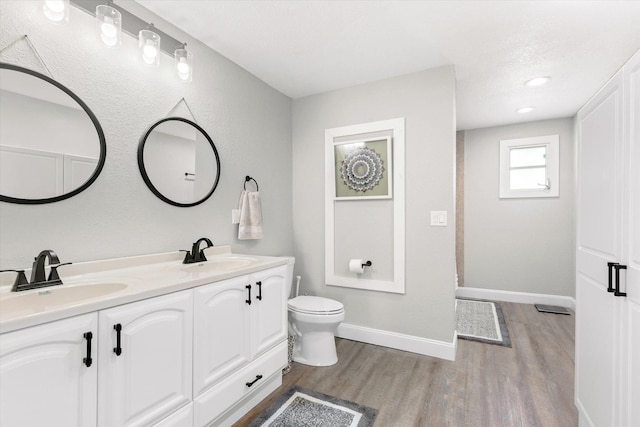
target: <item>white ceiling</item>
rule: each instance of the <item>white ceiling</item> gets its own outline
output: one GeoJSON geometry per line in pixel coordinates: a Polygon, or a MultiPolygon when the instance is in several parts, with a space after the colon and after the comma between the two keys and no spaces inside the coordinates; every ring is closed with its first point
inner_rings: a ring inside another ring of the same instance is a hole
{"type": "Polygon", "coordinates": [[[141,4],[239,65],[270,85],[293,99],[449,64],[455,65],[457,82],[457,129],[468,129],[535,120],[572,116],[623,64],[640,46],[640,1],[276,1],[136,0],[141,4]],[[550,84],[540,88],[529,88],[522,84],[531,77],[552,76],[550,84]],[[535,111],[523,115],[516,113],[516,108],[534,105],[535,111]]]}

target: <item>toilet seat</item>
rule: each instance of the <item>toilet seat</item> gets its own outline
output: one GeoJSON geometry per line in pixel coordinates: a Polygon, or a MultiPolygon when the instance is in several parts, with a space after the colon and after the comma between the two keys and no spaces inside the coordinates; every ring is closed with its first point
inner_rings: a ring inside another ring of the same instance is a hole
{"type": "Polygon", "coordinates": [[[306,314],[325,315],[332,315],[344,312],[344,307],[342,303],[328,298],[313,296],[299,296],[288,301],[288,309],[293,312],[306,314]]]}

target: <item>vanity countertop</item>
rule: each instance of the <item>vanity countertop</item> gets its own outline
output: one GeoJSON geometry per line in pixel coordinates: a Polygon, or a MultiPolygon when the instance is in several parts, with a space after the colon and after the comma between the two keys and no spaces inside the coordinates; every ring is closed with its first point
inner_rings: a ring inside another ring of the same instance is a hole
{"type": "Polygon", "coordinates": [[[166,294],[256,272],[262,270],[292,263],[294,258],[233,254],[229,246],[211,247],[205,251],[208,261],[202,263],[182,264],[184,253],[175,252],[79,263],[59,267],[59,272],[64,284],[50,287],[18,292],[10,292],[10,285],[0,286],[0,333],[7,332],[166,294]]]}

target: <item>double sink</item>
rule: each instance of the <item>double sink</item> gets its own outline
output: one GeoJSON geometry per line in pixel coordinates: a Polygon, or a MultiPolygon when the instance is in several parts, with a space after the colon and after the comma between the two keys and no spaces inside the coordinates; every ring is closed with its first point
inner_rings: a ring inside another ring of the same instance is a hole
{"type": "MultiPolygon", "coordinates": [[[[207,261],[193,264],[184,264],[177,259],[166,261],[167,254],[161,259],[152,259],[153,255],[146,256],[146,262],[132,262],[113,265],[114,269],[102,266],[101,271],[94,273],[89,268],[79,269],[82,274],[62,276],[64,284],[60,285],[19,292],[0,292],[0,324],[2,332],[16,328],[6,323],[42,314],[61,312],[65,317],[91,309],[98,309],[180,290],[236,276],[259,269],[286,263],[286,258],[242,255],[231,254],[228,248],[226,253],[223,247],[223,251],[209,257],[207,261]],[[100,304],[106,300],[111,300],[110,304],[100,304]]],[[[99,264],[99,261],[86,264],[99,264]]],[[[69,265],[69,271],[73,271],[69,265]]]]}

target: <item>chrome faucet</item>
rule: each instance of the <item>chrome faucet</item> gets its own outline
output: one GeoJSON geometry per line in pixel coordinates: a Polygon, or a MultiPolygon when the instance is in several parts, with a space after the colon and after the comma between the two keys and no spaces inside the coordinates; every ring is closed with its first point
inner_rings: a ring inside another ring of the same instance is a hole
{"type": "Polygon", "coordinates": [[[214,246],[211,240],[203,237],[199,239],[193,244],[191,252],[185,251],[187,252],[183,261],[184,264],[203,262],[207,261],[206,257],[204,253],[204,249],[200,251],[200,245],[202,242],[206,242],[208,248],[214,246]]]}

